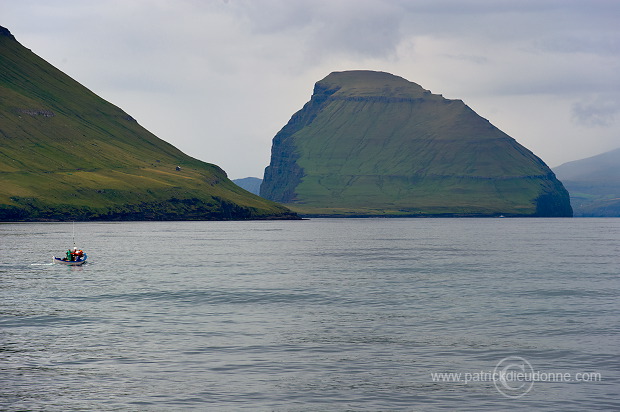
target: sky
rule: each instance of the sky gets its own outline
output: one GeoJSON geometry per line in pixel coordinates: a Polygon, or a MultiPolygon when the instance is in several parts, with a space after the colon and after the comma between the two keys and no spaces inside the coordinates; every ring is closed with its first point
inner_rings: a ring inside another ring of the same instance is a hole
{"type": "Polygon", "coordinates": [[[315,83],[334,71],[373,70],[393,73],[447,98],[463,100],[468,106],[544,160],[551,167],[620,147],[620,1],[614,0],[96,0],[0,0],[0,25],[9,29],[19,42],[103,98],[123,109],[148,130],[195,158],[223,167],[230,178],[261,177],[270,160],[272,138],[309,99],[315,83]]]}

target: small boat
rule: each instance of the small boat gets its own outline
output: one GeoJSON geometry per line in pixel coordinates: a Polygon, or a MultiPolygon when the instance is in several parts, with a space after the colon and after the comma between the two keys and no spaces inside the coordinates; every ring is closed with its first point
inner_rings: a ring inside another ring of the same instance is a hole
{"type": "Polygon", "coordinates": [[[53,256],[52,259],[53,263],[62,264],[72,266],[78,266],[82,265],[86,262],[87,258],[87,254],[80,250],[78,250],[76,246],[66,252],[66,257],[62,258],[57,257],[53,256]]]}
{"type": "Polygon", "coordinates": [[[73,247],[66,251],[66,256],[63,258],[52,256],[52,263],[62,264],[70,266],[80,266],[86,263],[87,257],[86,253],[80,250],[76,247],[75,238],[75,222],[73,222],[73,247]]]}
{"type": "Polygon", "coordinates": [[[74,266],[78,266],[82,265],[86,262],[87,258],[87,254],[84,253],[82,258],[79,257],[74,260],[68,260],[65,258],[61,258],[53,256],[53,260],[52,258],[53,263],[63,264],[65,265],[74,266]]]}

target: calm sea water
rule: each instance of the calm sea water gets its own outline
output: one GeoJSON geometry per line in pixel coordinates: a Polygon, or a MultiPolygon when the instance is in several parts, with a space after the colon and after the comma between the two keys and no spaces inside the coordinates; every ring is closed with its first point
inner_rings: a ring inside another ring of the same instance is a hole
{"type": "Polygon", "coordinates": [[[89,254],[89,264],[75,268],[50,264],[52,254],[62,254],[72,243],[72,224],[0,224],[0,409],[10,411],[160,410],[279,410],[283,411],[400,410],[620,410],[620,219],[316,219],[296,222],[180,222],[75,223],[75,241],[89,254]],[[497,371],[538,372],[529,379],[488,378],[497,371]]]}

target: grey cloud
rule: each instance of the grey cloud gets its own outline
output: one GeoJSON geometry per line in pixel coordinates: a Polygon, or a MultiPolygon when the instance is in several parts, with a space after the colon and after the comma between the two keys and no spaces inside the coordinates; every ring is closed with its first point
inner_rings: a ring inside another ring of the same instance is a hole
{"type": "Polygon", "coordinates": [[[296,47],[303,49],[308,53],[313,54],[317,60],[334,54],[380,56],[387,56],[393,52],[401,40],[401,31],[402,9],[391,3],[377,0],[347,1],[339,1],[317,0],[312,2],[272,0],[257,2],[238,2],[233,12],[240,14],[249,26],[252,33],[259,36],[294,36],[298,41],[296,47]]]}
{"type": "Polygon", "coordinates": [[[580,33],[578,29],[574,31],[576,32],[556,34],[543,39],[536,43],[537,47],[543,52],[566,53],[579,53],[603,55],[615,54],[616,55],[620,53],[620,40],[617,32],[591,33],[580,33]]]}
{"type": "Polygon", "coordinates": [[[571,113],[573,121],[583,126],[590,127],[608,127],[615,123],[616,117],[620,111],[620,102],[617,97],[605,97],[599,96],[591,100],[574,103],[572,107],[571,113]]]}
{"type": "Polygon", "coordinates": [[[469,54],[444,54],[445,57],[454,60],[475,63],[473,64],[481,65],[485,64],[489,62],[489,58],[485,56],[469,54]]]}
{"type": "Polygon", "coordinates": [[[555,0],[543,1],[535,0],[505,1],[474,0],[465,2],[461,0],[424,0],[410,1],[404,0],[382,1],[378,0],[336,1],[323,0],[305,1],[264,0],[259,2],[247,1],[237,3],[237,12],[241,12],[257,35],[288,34],[300,38],[299,46],[320,57],[333,54],[364,55],[371,57],[384,57],[392,54],[401,41],[418,36],[431,36],[439,38],[467,38],[477,41],[482,45],[504,42],[508,46],[526,48],[545,52],[617,54],[620,47],[618,40],[620,32],[615,18],[620,12],[620,4],[608,1],[594,0],[586,3],[574,0],[555,0]]]}
{"type": "Polygon", "coordinates": [[[578,147],[584,132],[574,124],[595,127],[599,143],[617,138],[620,54],[619,2],[615,0],[259,0],[101,0],[95,3],[76,0],[1,2],[3,23],[28,47],[105,98],[122,107],[164,140],[191,150],[191,155],[220,165],[236,177],[259,174],[267,162],[271,137],[308,98],[313,84],[333,70],[366,69],[389,71],[450,97],[475,102],[496,112],[492,121],[509,125],[511,136],[528,136],[536,153],[547,150],[556,162],[567,161],[568,147],[578,147]],[[240,153],[239,147],[263,147],[264,154],[240,153]],[[556,135],[563,135],[565,151],[550,141],[556,135]],[[528,122],[522,122],[523,113],[535,106],[528,122]],[[551,135],[546,131],[551,125],[562,132],[551,135]]]}

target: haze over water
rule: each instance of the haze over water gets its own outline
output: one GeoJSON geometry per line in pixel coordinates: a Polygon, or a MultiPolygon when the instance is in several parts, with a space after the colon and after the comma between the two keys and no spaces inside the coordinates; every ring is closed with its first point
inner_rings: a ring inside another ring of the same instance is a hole
{"type": "Polygon", "coordinates": [[[620,219],[316,219],[304,221],[75,223],[76,243],[88,253],[90,262],[77,269],[50,264],[52,254],[61,255],[72,243],[72,224],[0,224],[0,410],[389,410],[501,410],[519,408],[542,410],[620,410],[619,313],[620,219]],[[532,371],[571,378],[565,381],[506,382],[483,379],[510,357],[512,371],[532,371]]]}

